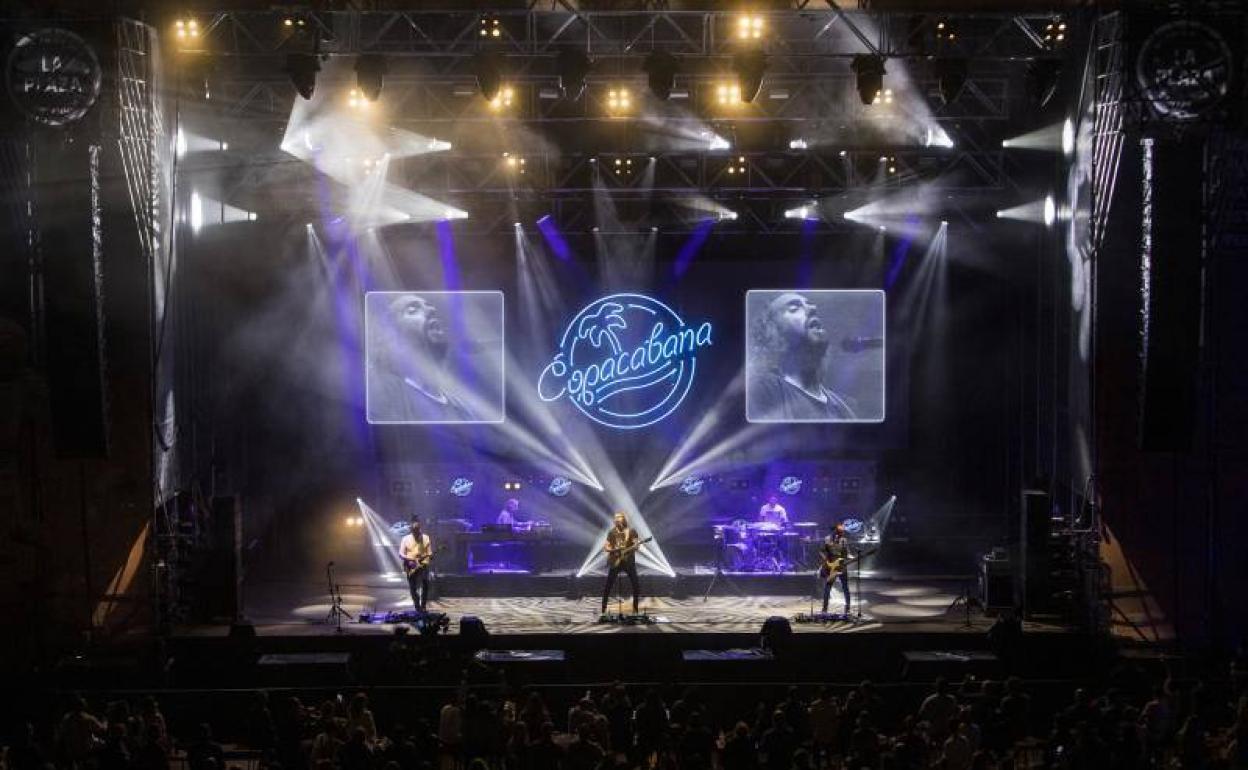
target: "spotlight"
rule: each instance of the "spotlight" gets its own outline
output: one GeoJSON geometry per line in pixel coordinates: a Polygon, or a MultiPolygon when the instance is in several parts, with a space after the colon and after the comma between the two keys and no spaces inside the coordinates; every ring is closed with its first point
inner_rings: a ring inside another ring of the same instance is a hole
{"type": "Polygon", "coordinates": [[[1050,49],[1056,48],[1064,43],[1066,39],[1067,29],[1067,25],[1062,17],[1056,16],[1046,24],[1043,37],[1046,44],[1050,49]]]}
{"type": "Polygon", "coordinates": [[[727,172],[732,175],[738,174],[743,175],[747,172],[746,160],[744,156],[739,156],[735,162],[730,162],[727,168],[727,172]]]}
{"type": "Polygon", "coordinates": [[[1068,116],[1063,123],[1061,139],[1063,153],[1066,157],[1070,157],[1073,153],[1075,149],[1075,132],[1072,120],[1068,116]]]}
{"type": "Polygon", "coordinates": [[[937,20],[936,27],[936,40],[943,42],[953,42],[956,38],[956,31],[952,22],[946,19],[937,20]]]}
{"type": "Polygon", "coordinates": [[[938,83],[939,94],[943,102],[947,104],[955,100],[962,90],[967,79],[968,67],[966,59],[960,58],[938,58],[934,64],[934,70],[938,83]]]}
{"type": "Polygon", "coordinates": [[[502,59],[496,52],[479,52],[474,58],[472,64],[472,70],[479,90],[487,102],[492,102],[498,94],[502,84],[502,59]]]}
{"type": "Polygon", "coordinates": [[[766,54],[759,50],[751,50],[736,54],[733,58],[732,68],[739,85],[739,100],[748,104],[756,98],[761,88],[766,69],[767,59],[766,54]]]}
{"type": "Polygon", "coordinates": [[[488,103],[491,110],[498,111],[511,108],[514,100],[514,89],[510,86],[503,86],[498,90],[496,94],[488,103]]]}
{"type": "Polygon", "coordinates": [[[184,46],[198,39],[200,34],[200,28],[197,20],[193,18],[180,19],[175,20],[174,27],[175,38],[184,46]]]}
{"type": "Polygon", "coordinates": [[[762,16],[746,14],[738,17],[737,24],[737,38],[743,40],[757,40],[762,38],[765,27],[765,21],[762,16]]]}
{"type": "Polygon", "coordinates": [[[1044,225],[1048,226],[1052,226],[1056,219],[1056,206],[1055,201],[1052,195],[1047,195],[1044,201],[1043,216],[1044,225]]]}
{"type": "Polygon", "coordinates": [[[736,83],[722,83],[716,86],[716,102],[719,106],[728,107],[739,105],[742,101],[741,96],[741,87],[736,83]]]}
{"type": "Polygon", "coordinates": [[[661,100],[667,100],[672,94],[677,66],[676,58],[667,52],[657,51],[648,55],[643,65],[643,69],[647,74],[649,87],[654,96],[661,100]]]}
{"type": "Polygon", "coordinates": [[[871,105],[883,90],[883,77],[886,71],[883,57],[862,54],[854,57],[851,67],[856,76],[856,85],[861,100],[864,105],[871,105]]]}
{"type": "Polygon", "coordinates": [[[717,214],[720,221],[734,221],[738,219],[738,213],[732,210],[724,209],[717,214]]]}
{"type": "Polygon", "coordinates": [[[388,66],[386,60],[383,56],[375,54],[365,54],[357,58],[355,67],[357,87],[365,99],[370,102],[378,101],[383,85],[384,77],[388,71],[388,66]]]}
{"type": "Polygon", "coordinates": [[[872,103],[874,105],[892,105],[894,97],[892,89],[885,88],[877,93],[872,103]]]}
{"type": "Polygon", "coordinates": [[[527,164],[525,158],[507,152],[503,152],[503,161],[506,168],[510,173],[525,174],[527,164]]]}
{"type": "Polygon", "coordinates": [[[370,102],[364,98],[364,96],[359,88],[351,88],[349,92],[347,103],[350,108],[359,111],[367,110],[369,106],[370,102]]]}
{"type": "Polygon", "coordinates": [[[613,88],[608,91],[607,100],[607,105],[608,111],[614,114],[621,114],[631,111],[632,99],[629,89],[625,88],[613,88]]]}
{"type": "Polygon", "coordinates": [[[480,21],[479,33],[479,37],[484,38],[492,38],[497,39],[501,37],[502,31],[500,19],[496,17],[482,17],[480,21]]]}
{"type": "Polygon", "coordinates": [[[306,19],[300,16],[295,16],[287,15],[282,18],[281,24],[284,29],[289,31],[298,32],[302,31],[307,25],[306,19]]]}
{"type": "Polygon", "coordinates": [[[574,100],[578,99],[584,90],[586,83],[586,78],[592,68],[592,63],[584,51],[577,49],[562,49],[556,57],[556,67],[559,78],[559,88],[564,98],[574,100]]]}
{"type": "Polygon", "coordinates": [[[287,55],[285,70],[299,95],[306,100],[310,100],[314,93],[317,75],[320,69],[319,58],[313,54],[292,53],[287,55]]]}
{"type": "Polygon", "coordinates": [[[808,143],[800,137],[789,141],[789,148],[797,150],[797,149],[804,150],[808,148],[808,143]]]}
{"type": "Polygon", "coordinates": [[[816,208],[815,204],[806,204],[795,208],[786,210],[783,216],[787,219],[800,219],[805,220],[817,218],[816,208]]]}

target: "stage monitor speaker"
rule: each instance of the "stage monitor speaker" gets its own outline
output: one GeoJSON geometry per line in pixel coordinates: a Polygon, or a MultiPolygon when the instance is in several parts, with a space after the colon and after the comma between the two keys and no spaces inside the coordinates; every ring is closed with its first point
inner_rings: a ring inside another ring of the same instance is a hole
{"type": "Polygon", "coordinates": [[[463,644],[472,650],[480,650],[488,645],[489,633],[483,621],[477,616],[466,615],[461,617],[459,627],[459,634],[463,644]]]}
{"type": "Polygon", "coordinates": [[[99,179],[100,146],[83,142],[66,144],[60,135],[39,140],[34,170],[35,207],[42,274],[43,359],[46,373],[53,442],[58,457],[73,459],[105,457],[107,450],[106,365],[104,340],[103,263],[99,179]]]}
{"type": "Polygon", "coordinates": [[[1202,293],[1203,151],[1201,142],[1191,141],[1155,141],[1143,151],[1152,158],[1151,210],[1141,257],[1142,304],[1141,309],[1139,408],[1139,446],[1146,451],[1183,451],[1190,450],[1198,386],[1202,293]]]}
{"type": "Polygon", "coordinates": [[[787,653],[791,646],[793,633],[791,625],[787,617],[781,616],[770,616],[763,623],[760,635],[760,646],[778,656],[787,653]]]}

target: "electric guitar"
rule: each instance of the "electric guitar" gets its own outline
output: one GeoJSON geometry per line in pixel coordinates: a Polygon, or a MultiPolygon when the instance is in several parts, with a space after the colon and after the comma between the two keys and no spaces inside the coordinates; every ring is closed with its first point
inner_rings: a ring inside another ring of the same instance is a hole
{"type": "Polygon", "coordinates": [[[609,566],[613,568],[620,566],[623,562],[626,556],[639,548],[643,545],[652,541],[654,537],[648,537],[635,543],[617,549],[608,551],[607,555],[609,566]]]}
{"type": "Polygon", "coordinates": [[[818,574],[828,582],[831,583],[847,568],[848,563],[874,554],[877,549],[872,549],[869,551],[861,552],[857,554],[850,554],[847,558],[837,557],[828,559],[824,559],[823,563],[819,569],[818,574]]]}
{"type": "Polygon", "coordinates": [[[433,558],[439,553],[446,550],[446,545],[440,545],[428,553],[416,559],[403,559],[403,567],[408,578],[419,572],[428,568],[433,558]]]}

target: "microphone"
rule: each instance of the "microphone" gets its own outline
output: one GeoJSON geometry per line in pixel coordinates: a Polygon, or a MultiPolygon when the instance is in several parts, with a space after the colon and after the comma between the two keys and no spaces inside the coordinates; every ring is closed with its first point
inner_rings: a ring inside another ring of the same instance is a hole
{"type": "Polygon", "coordinates": [[[858,353],[870,349],[879,349],[884,347],[884,338],[880,337],[873,337],[859,336],[857,337],[846,337],[841,340],[840,347],[844,352],[853,353],[858,353]]]}

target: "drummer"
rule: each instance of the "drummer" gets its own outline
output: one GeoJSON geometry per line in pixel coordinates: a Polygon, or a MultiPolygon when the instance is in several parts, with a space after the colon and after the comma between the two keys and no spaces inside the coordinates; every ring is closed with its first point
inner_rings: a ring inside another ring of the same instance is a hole
{"type": "Polygon", "coordinates": [[[767,502],[759,509],[758,518],[760,524],[768,525],[768,528],[783,529],[787,528],[789,523],[786,509],[778,503],[778,497],[773,493],[768,498],[767,502]]]}

